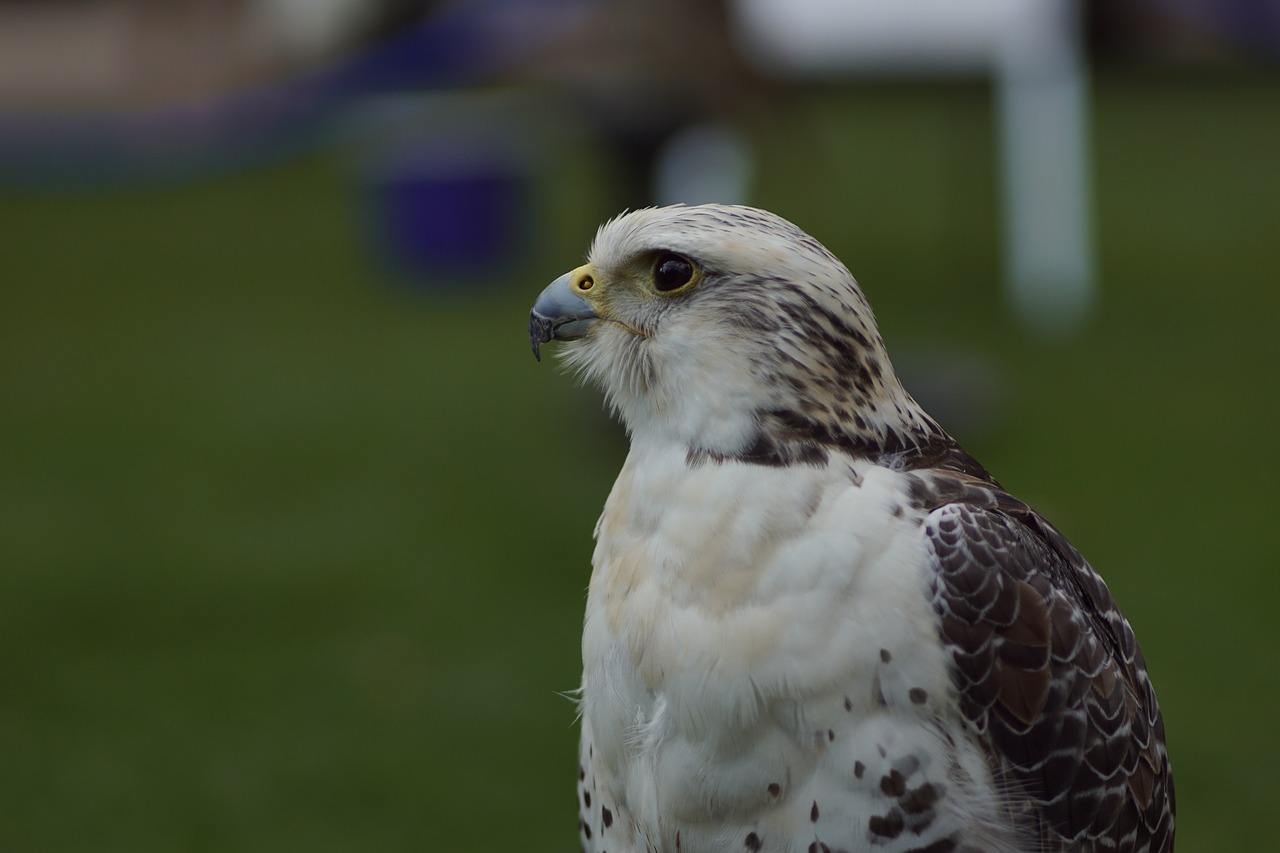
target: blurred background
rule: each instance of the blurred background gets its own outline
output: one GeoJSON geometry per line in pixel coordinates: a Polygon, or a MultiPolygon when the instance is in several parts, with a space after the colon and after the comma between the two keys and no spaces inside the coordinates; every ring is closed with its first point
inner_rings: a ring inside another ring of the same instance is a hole
{"type": "Polygon", "coordinates": [[[1143,642],[1164,711],[1178,789],[1180,850],[1267,849],[1273,835],[1260,818],[1280,794],[1276,617],[1277,319],[1280,303],[1280,7],[1274,0],[1149,0],[838,3],[827,0],[469,0],[0,0],[0,849],[19,851],[576,849],[574,706],[558,692],[575,688],[592,527],[626,447],[596,395],[528,353],[526,311],[545,282],[579,263],[599,222],[627,207],[681,200],[747,201],[787,216],[838,253],[863,283],[908,386],[1007,486],[1051,517],[1105,575],[1143,642]]]}

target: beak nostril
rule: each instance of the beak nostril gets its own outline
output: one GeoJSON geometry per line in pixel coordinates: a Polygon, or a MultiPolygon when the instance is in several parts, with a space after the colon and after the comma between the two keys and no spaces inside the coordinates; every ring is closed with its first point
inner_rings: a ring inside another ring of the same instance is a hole
{"type": "Polygon", "coordinates": [[[540,353],[540,346],[552,340],[563,341],[576,340],[585,336],[591,324],[597,321],[599,317],[584,297],[594,286],[594,277],[587,272],[575,270],[560,276],[547,286],[538,297],[530,313],[529,331],[531,345],[536,358],[540,353]]]}

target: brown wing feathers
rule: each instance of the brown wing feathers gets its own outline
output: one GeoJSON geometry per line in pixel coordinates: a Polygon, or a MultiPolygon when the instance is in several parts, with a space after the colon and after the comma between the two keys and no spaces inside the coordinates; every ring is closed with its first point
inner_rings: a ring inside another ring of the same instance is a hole
{"type": "Polygon", "coordinates": [[[941,639],[952,653],[953,675],[962,714],[998,756],[994,769],[1034,804],[1040,825],[1031,829],[1045,850],[1118,850],[1163,853],[1172,849],[1173,793],[1159,712],[1134,635],[1098,576],[1058,532],[1022,504],[995,487],[964,476],[919,472],[918,498],[928,497],[926,530],[938,571],[932,593],[941,621],[941,639]]]}

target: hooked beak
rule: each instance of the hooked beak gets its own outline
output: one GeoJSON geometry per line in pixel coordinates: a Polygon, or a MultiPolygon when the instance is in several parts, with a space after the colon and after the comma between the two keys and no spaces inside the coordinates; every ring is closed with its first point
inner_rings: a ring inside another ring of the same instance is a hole
{"type": "Polygon", "coordinates": [[[575,340],[585,335],[590,324],[598,320],[598,316],[582,296],[575,292],[572,285],[578,270],[560,276],[544,289],[535,302],[530,314],[529,327],[530,344],[536,359],[540,360],[540,346],[552,340],[575,340]]]}

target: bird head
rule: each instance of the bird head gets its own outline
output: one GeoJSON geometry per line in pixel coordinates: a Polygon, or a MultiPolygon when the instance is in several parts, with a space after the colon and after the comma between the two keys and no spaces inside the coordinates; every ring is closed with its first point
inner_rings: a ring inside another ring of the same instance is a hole
{"type": "Polygon", "coordinates": [[[565,341],[565,363],[602,389],[635,441],[675,441],[686,447],[691,459],[736,459],[763,464],[823,463],[832,449],[859,455],[892,455],[944,434],[903,389],[890,364],[869,305],[850,272],[833,254],[795,225],[767,211],[742,206],[702,205],[643,209],[621,215],[600,227],[585,264],[555,279],[538,298],[530,316],[530,336],[535,356],[546,341],[565,341]]]}

